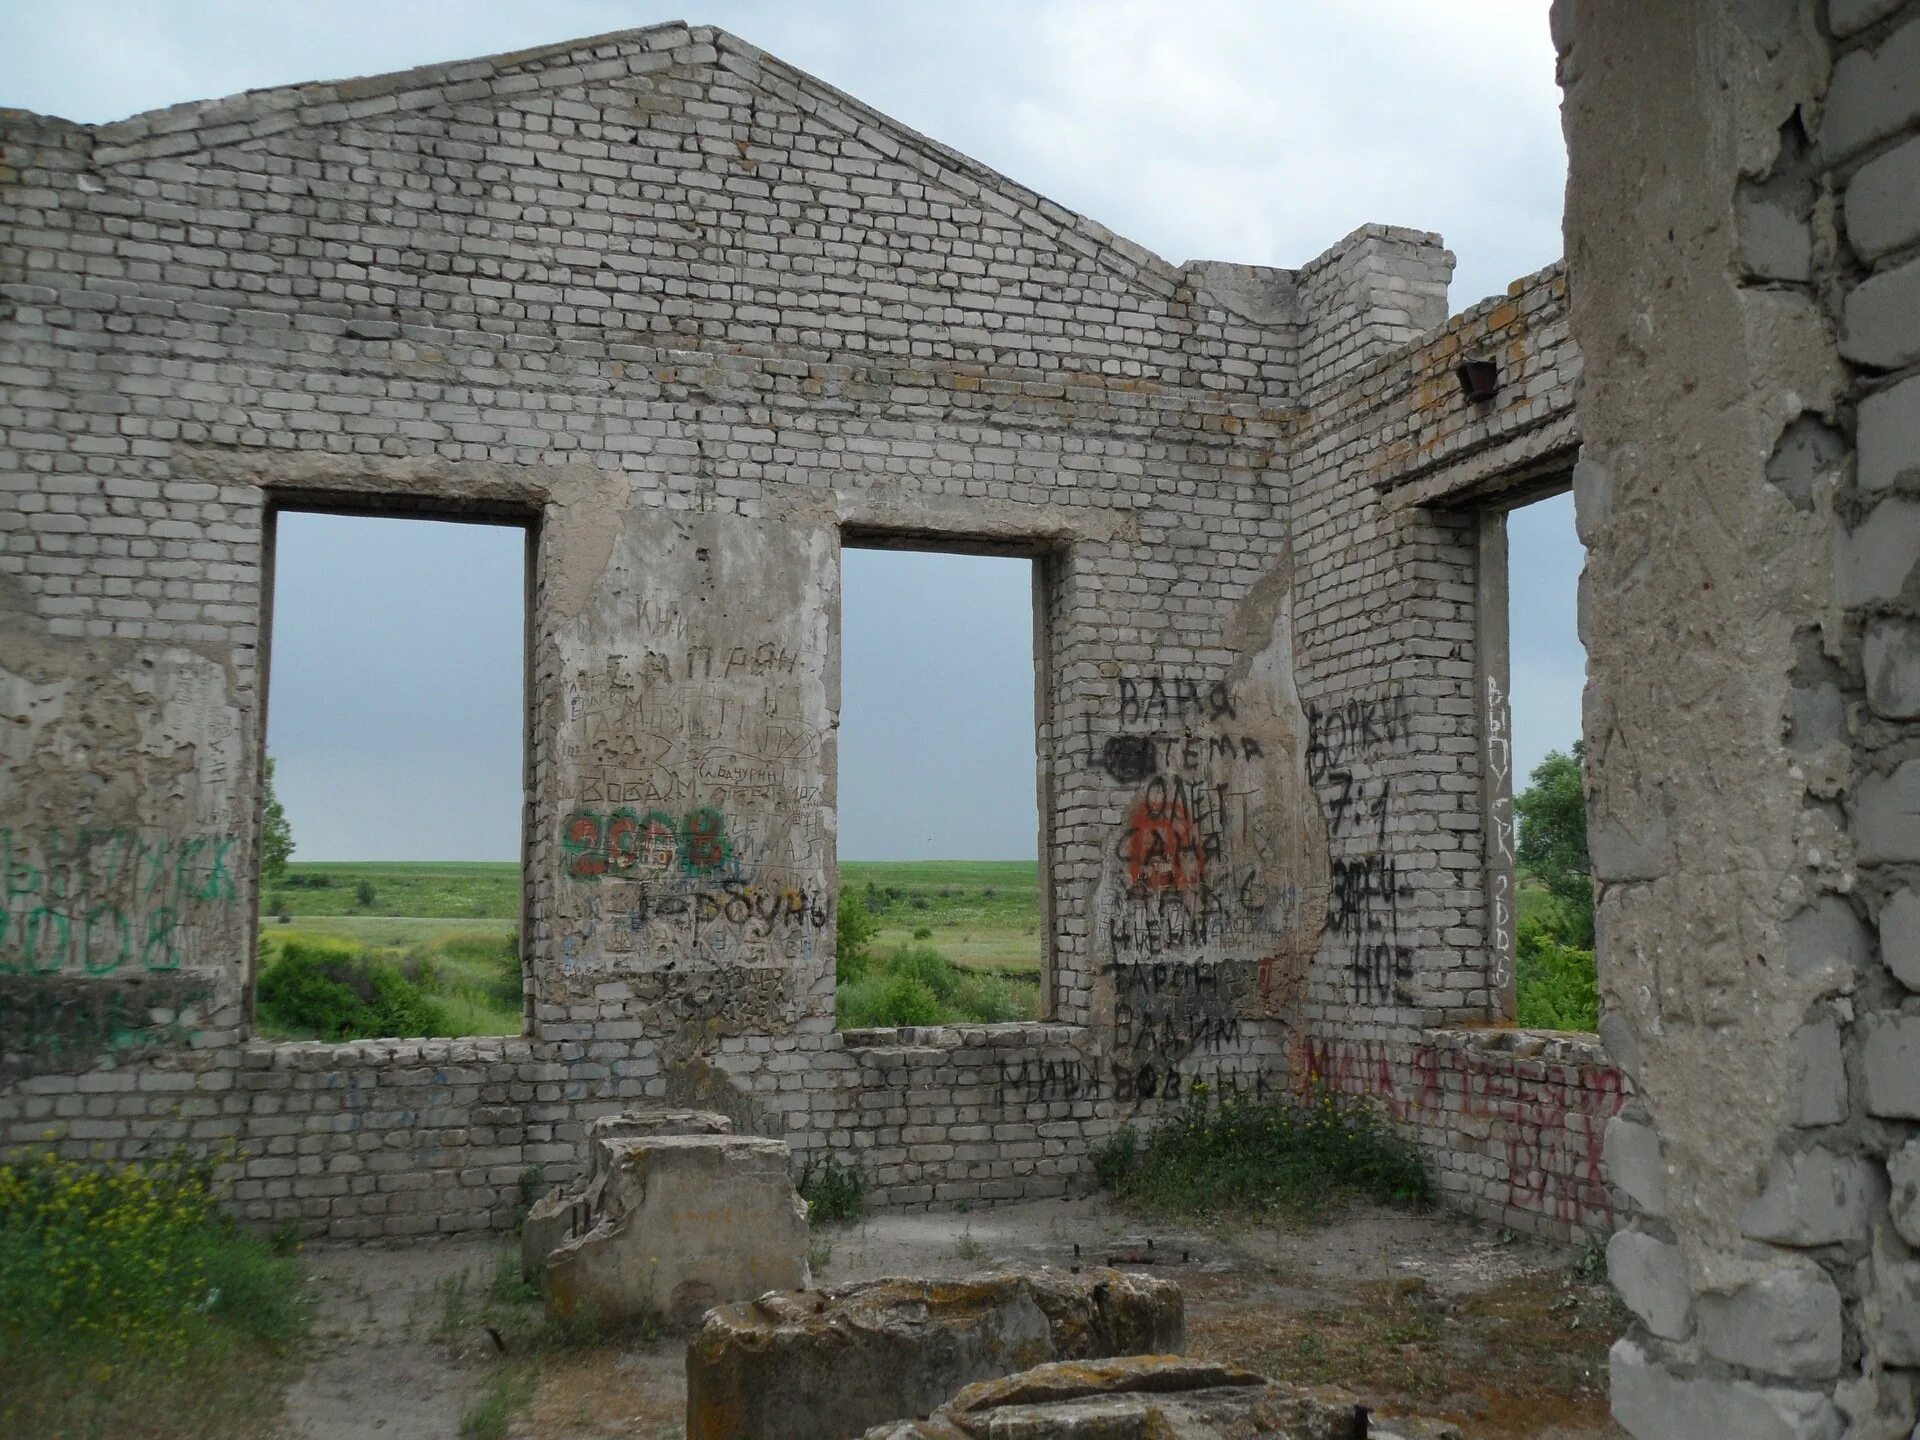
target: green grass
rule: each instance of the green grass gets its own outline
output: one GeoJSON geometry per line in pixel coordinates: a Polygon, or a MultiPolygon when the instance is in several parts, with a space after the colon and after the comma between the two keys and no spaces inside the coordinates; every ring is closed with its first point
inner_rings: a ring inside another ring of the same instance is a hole
{"type": "Polygon", "coordinates": [[[1037,973],[997,974],[957,965],[926,941],[914,941],[882,950],[872,947],[852,960],[841,959],[836,992],[837,1023],[843,1029],[919,1026],[964,1023],[991,1024],[1040,1019],[1041,1007],[1037,973]]]}
{"type": "Polygon", "coordinates": [[[367,916],[519,921],[521,900],[521,866],[516,862],[294,862],[275,880],[263,880],[260,893],[263,915],[286,913],[297,919],[313,916],[367,916]],[[374,903],[361,906],[355,892],[362,881],[374,887],[374,903]]]}
{"type": "Polygon", "coordinates": [[[1044,940],[1039,931],[1039,875],[1036,861],[955,861],[909,862],[842,861],[839,868],[842,893],[858,893],[881,925],[873,943],[876,952],[912,943],[917,929],[929,929],[929,941],[958,966],[1007,973],[1039,973],[1044,940]]]}

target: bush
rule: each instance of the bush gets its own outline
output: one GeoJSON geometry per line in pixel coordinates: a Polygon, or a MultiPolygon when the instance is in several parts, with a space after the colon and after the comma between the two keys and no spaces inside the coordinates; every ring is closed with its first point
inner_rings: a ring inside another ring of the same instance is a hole
{"type": "Polygon", "coordinates": [[[1597,1030],[1599,1003],[1595,952],[1565,942],[1553,924],[1530,918],[1516,928],[1516,1022],[1522,1026],[1586,1032],[1597,1030]]]}
{"type": "Polygon", "coordinates": [[[297,1269],[263,1240],[240,1231],[218,1210],[212,1162],[181,1155],[110,1166],[63,1159],[49,1151],[0,1166],[0,1433],[12,1435],[154,1434],[155,1417],[164,1415],[168,1434],[258,1434],[271,1429],[283,1358],[307,1322],[297,1269]]]}
{"type": "Polygon", "coordinates": [[[922,925],[915,928],[912,933],[912,938],[917,941],[931,940],[933,933],[931,927],[922,925]]]}
{"type": "Polygon", "coordinates": [[[377,890],[371,882],[363,879],[355,885],[355,899],[358,907],[364,909],[370,908],[377,902],[377,890]]]}
{"type": "Polygon", "coordinates": [[[846,1224],[858,1219],[863,1212],[868,1183],[865,1173],[857,1164],[843,1165],[831,1155],[805,1161],[795,1187],[809,1206],[809,1221],[815,1224],[846,1224]]]}
{"type": "Polygon", "coordinates": [[[837,994],[838,1023],[844,1028],[875,1028],[963,1023],[999,1023],[1038,1018],[1038,985],[1022,985],[998,976],[961,968],[928,944],[917,943],[895,947],[882,957],[867,956],[850,978],[843,968],[837,994]]]}
{"type": "Polygon", "coordinates": [[[837,909],[835,951],[837,976],[843,981],[858,978],[864,971],[869,958],[868,947],[880,927],[859,895],[842,892],[837,909]]]}
{"type": "Polygon", "coordinates": [[[421,986],[432,981],[432,966],[423,960],[413,960],[414,979],[393,964],[340,942],[308,937],[289,937],[281,943],[279,955],[261,974],[257,995],[262,1021],[284,1034],[329,1040],[437,1035],[448,1032],[444,1009],[421,986]]]}
{"type": "Polygon", "coordinates": [[[877,974],[841,986],[836,994],[839,1023],[846,1028],[871,1028],[938,1025],[946,1016],[937,996],[920,981],[908,976],[877,974]]]}
{"type": "Polygon", "coordinates": [[[1128,1124],[1090,1156],[1095,1177],[1121,1200],[1150,1211],[1202,1216],[1230,1212],[1257,1213],[1273,1210],[1310,1213],[1343,1194],[1401,1203],[1424,1203],[1430,1196],[1429,1183],[1417,1150],[1391,1132],[1370,1104],[1319,1090],[1306,1102],[1244,1100],[1231,1094],[1217,1101],[1198,1085],[1188,1100],[1144,1137],[1128,1124]]]}

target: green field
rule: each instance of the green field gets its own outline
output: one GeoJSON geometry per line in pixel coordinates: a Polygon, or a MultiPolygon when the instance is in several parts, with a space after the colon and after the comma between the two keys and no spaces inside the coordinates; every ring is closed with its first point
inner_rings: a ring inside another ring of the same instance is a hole
{"type": "Polygon", "coordinates": [[[1043,941],[1039,931],[1038,865],[1036,861],[970,861],[892,862],[844,861],[839,864],[842,894],[858,894],[881,925],[872,946],[879,951],[912,941],[915,929],[930,929],[928,943],[959,965],[1002,972],[1039,972],[1043,941]]]}
{"type": "Polygon", "coordinates": [[[520,912],[520,865],[516,862],[296,862],[277,880],[263,883],[261,903],[264,915],[286,914],[297,920],[312,916],[367,916],[473,920],[494,919],[517,923],[520,912]],[[373,887],[375,900],[362,907],[355,892],[362,882],[373,887]]]}

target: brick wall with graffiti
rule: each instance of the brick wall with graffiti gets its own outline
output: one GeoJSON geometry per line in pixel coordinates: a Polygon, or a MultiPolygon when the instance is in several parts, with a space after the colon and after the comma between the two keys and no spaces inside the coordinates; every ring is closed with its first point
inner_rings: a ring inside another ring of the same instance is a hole
{"type": "MultiPolygon", "coordinates": [[[[806,1152],[857,1153],[884,1203],[937,1205],[1061,1192],[1110,1130],[1208,1092],[1278,1097],[1317,1081],[1376,1098],[1425,1145],[1460,1203],[1538,1229],[1604,1222],[1586,1140],[1609,1096],[1585,1060],[1469,1050],[1430,1031],[1490,1018],[1469,524],[1441,506],[1389,511],[1375,483],[1421,425],[1444,428],[1448,455],[1477,443],[1438,391],[1448,259],[1437,237],[1368,225],[1299,270],[1164,262],[716,31],[669,26],[462,67],[249,97],[94,129],[9,111],[0,121],[14,219],[34,226],[29,293],[0,327],[0,375],[60,406],[0,405],[0,487],[20,496],[0,569],[0,1145],[58,1137],[85,1153],[238,1142],[245,1215],[339,1237],[455,1231],[510,1223],[524,1166],[568,1174],[587,1118],[636,1103],[701,1103],[806,1152]],[[483,515],[526,523],[536,536],[530,604],[525,1037],[278,1045],[249,1039],[267,525],[273,504],[483,515]],[[1040,557],[1039,732],[1047,1022],[843,1034],[834,1024],[839,550],[844,540],[1011,550],[1040,557]],[[341,280],[367,238],[350,216],[404,195],[411,218],[376,303],[341,280]],[[538,236],[507,264],[458,198],[481,152],[516,156],[497,232],[538,236]],[[694,214],[713,254],[778,258],[715,275],[684,239],[694,214]]],[[[1524,355],[1531,300],[1498,333],[1524,355]]]]}

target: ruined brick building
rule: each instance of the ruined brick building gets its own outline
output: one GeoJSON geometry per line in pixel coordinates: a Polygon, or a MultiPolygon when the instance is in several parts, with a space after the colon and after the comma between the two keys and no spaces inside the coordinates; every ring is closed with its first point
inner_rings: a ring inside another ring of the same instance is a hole
{"type": "Polygon", "coordinates": [[[0,762],[6,905],[0,939],[0,1139],[130,1151],[155,1139],[243,1145],[237,1200],[248,1218],[346,1239],[504,1225],[528,1163],[563,1177],[586,1118],[646,1099],[702,1103],[801,1152],[857,1155],[891,1205],[1057,1194],[1111,1128],[1207,1085],[1268,1093],[1318,1082],[1373,1097],[1420,1142],[1453,1204],[1553,1235],[1615,1229],[1615,1274],[1644,1327],[1616,1356],[1616,1405],[1635,1435],[1905,1435],[1920,1361],[1919,1148],[1919,985],[1918,488],[1920,5],[1561,6],[1574,290],[1556,266],[1449,320],[1439,237],[1369,225],[1296,270],[1163,261],[720,31],[672,25],[366,80],[272,90],[93,126],[0,114],[0,762]],[[277,1045],[249,1035],[273,516],[295,508],[485,518],[525,528],[530,549],[524,1038],[277,1045]],[[1047,1022],[841,1033],[832,1016],[839,554],[848,542],[1034,556],[1047,1022]],[[1573,485],[1590,557],[1582,600],[1608,1046],[1513,1032],[1502,518],[1512,504],[1573,485]]]}

